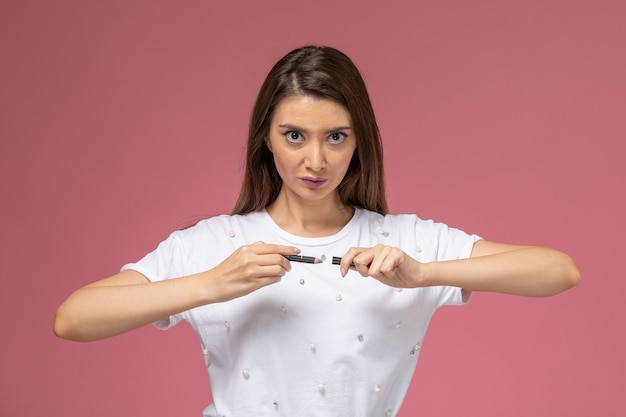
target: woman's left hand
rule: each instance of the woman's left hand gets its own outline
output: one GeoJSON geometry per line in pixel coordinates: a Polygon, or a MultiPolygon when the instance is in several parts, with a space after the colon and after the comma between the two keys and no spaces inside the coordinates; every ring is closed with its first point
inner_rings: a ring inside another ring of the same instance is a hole
{"type": "Polygon", "coordinates": [[[356,247],[349,249],[343,257],[340,266],[341,275],[345,277],[349,269],[355,270],[364,277],[372,277],[389,286],[399,288],[412,288],[421,286],[422,272],[422,264],[409,256],[404,252],[397,248],[380,244],[370,248],[366,248],[356,247]]]}
{"type": "Polygon", "coordinates": [[[544,247],[511,245],[481,240],[475,243],[469,258],[422,263],[412,258],[398,248],[380,245],[370,248],[352,248],[345,253],[340,265],[342,276],[346,275],[349,268],[355,270],[363,276],[370,276],[390,286],[398,288],[410,288],[432,286],[452,286],[461,288],[467,292],[476,291],[483,291],[535,297],[552,296],[577,285],[580,280],[580,272],[572,259],[564,253],[544,247]]]}

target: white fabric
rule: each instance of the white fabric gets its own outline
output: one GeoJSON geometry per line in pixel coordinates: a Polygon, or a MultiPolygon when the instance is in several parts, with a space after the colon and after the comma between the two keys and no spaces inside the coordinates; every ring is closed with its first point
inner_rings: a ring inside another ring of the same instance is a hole
{"type": "Polygon", "coordinates": [[[265,211],[242,216],[219,216],[202,221],[192,228],[175,232],[154,251],[138,262],[123,267],[138,271],[153,282],[188,275],[213,268],[240,246],[260,241],[297,246],[304,255],[327,259],[321,264],[292,263],[292,270],[278,283],[231,301],[199,307],[154,324],[165,330],[184,319],[193,326],[200,340],[211,381],[213,401],[204,411],[203,416],[237,417],[244,416],[381,416],[396,416],[408,388],[430,318],[436,309],[445,304],[463,303],[460,288],[440,287],[398,290],[351,271],[342,279],[338,266],[330,264],[333,256],[341,256],[351,247],[370,247],[380,243],[398,247],[421,262],[467,258],[479,237],[411,215],[383,215],[358,209],[351,221],[336,235],[317,238],[305,238],[292,235],[279,228],[265,211]]]}

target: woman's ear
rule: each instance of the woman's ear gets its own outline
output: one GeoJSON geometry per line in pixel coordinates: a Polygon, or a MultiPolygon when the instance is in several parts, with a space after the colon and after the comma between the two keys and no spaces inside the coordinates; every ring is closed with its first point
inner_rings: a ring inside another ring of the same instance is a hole
{"type": "Polygon", "coordinates": [[[268,147],[269,151],[273,153],[271,145],[271,143],[268,137],[266,137],[265,140],[266,146],[268,147]]]}

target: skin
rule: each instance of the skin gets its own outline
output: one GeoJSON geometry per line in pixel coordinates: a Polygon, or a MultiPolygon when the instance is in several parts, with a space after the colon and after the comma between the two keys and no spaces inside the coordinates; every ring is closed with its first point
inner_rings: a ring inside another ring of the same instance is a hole
{"type": "MultiPolygon", "coordinates": [[[[189,276],[153,283],[136,271],[125,271],[78,289],[58,308],[53,329],[59,337],[79,341],[93,341],[117,335],[198,306],[231,300],[280,281],[292,267],[283,255],[299,254],[298,248],[259,242],[239,248],[213,269],[189,276]]],[[[278,197],[266,210],[279,226],[293,234],[309,237],[324,236],[336,233],[351,219],[355,209],[342,204],[336,189],[346,172],[356,145],[349,112],[335,101],[302,96],[291,96],[281,101],[276,108],[266,142],[273,155],[283,186],[278,197]]],[[[578,284],[580,277],[578,269],[569,256],[549,248],[511,245],[486,241],[475,243],[470,259],[440,262],[420,263],[396,247],[380,245],[370,248],[351,248],[344,255],[340,268],[341,276],[345,276],[351,264],[364,277],[370,277],[397,288],[408,288],[441,285],[459,286],[467,294],[472,291],[487,291],[529,296],[551,296],[578,284]]]]}
{"type": "Polygon", "coordinates": [[[273,154],[276,168],[283,181],[283,186],[277,198],[266,210],[280,227],[296,235],[308,237],[326,236],[338,232],[353,217],[354,209],[341,203],[337,190],[348,169],[350,161],[356,148],[356,139],[353,133],[350,114],[344,107],[332,100],[322,100],[305,96],[292,96],[284,99],[276,107],[270,126],[270,131],[266,143],[273,154]],[[318,186],[307,183],[307,179],[321,180],[318,186]]]}

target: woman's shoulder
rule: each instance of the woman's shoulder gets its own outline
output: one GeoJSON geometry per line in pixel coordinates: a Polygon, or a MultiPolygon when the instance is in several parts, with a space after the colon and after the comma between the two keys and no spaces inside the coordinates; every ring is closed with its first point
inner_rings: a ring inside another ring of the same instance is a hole
{"type": "Polygon", "coordinates": [[[232,231],[237,229],[255,227],[263,223],[264,216],[263,212],[254,212],[245,214],[220,214],[207,217],[200,220],[190,226],[174,231],[173,234],[185,239],[193,238],[195,236],[202,236],[208,233],[214,234],[222,232],[228,235],[232,235],[232,231]]]}
{"type": "Polygon", "coordinates": [[[416,214],[410,213],[392,213],[382,214],[377,212],[364,209],[360,209],[361,216],[362,220],[370,223],[375,222],[387,225],[396,225],[403,226],[409,224],[425,223],[426,224],[434,224],[434,220],[425,220],[421,218],[416,214]]]}
{"type": "Polygon", "coordinates": [[[383,243],[398,246],[405,250],[409,249],[413,253],[420,253],[420,260],[439,260],[469,257],[473,245],[480,237],[449,226],[445,223],[436,221],[432,219],[423,219],[415,214],[388,214],[384,215],[369,212],[363,214],[371,219],[370,229],[373,233],[377,234],[383,243]]]}
{"type": "Polygon", "coordinates": [[[370,230],[374,233],[385,235],[390,233],[404,236],[413,235],[432,236],[445,234],[449,231],[455,231],[456,229],[450,227],[445,223],[431,219],[425,219],[414,213],[395,213],[381,214],[376,212],[365,210],[361,210],[361,220],[368,225],[370,230]]]}
{"type": "Polygon", "coordinates": [[[257,223],[264,220],[266,216],[264,209],[261,211],[252,212],[244,214],[220,214],[207,217],[201,220],[197,224],[197,226],[204,227],[219,227],[237,224],[242,224],[257,223]]]}

